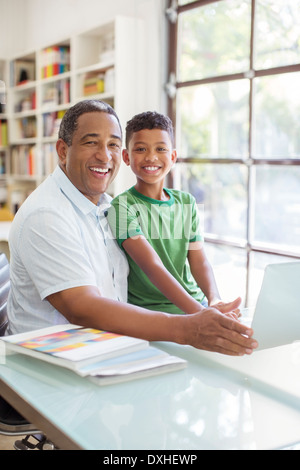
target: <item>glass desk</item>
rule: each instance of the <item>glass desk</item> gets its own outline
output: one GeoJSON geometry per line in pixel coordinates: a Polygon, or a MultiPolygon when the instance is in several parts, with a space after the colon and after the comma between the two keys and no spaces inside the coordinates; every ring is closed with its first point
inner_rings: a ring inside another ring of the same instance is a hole
{"type": "Polygon", "coordinates": [[[300,382],[299,365],[300,351],[298,345],[257,352],[250,357],[232,358],[169,343],[153,343],[158,347],[189,360],[186,369],[149,378],[106,386],[98,386],[68,370],[18,354],[7,356],[0,365],[0,394],[43,431],[60,449],[113,450],[158,450],[271,449],[288,447],[300,441],[300,382]],[[297,369],[298,375],[291,376],[297,369]]]}

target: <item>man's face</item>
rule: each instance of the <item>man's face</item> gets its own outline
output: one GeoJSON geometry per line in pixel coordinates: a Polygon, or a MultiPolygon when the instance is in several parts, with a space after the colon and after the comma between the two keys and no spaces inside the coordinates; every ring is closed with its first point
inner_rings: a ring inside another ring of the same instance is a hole
{"type": "Polygon", "coordinates": [[[96,205],[102,193],[106,191],[109,185],[113,180],[118,172],[121,160],[121,149],[122,145],[121,136],[121,132],[118,121],[114,116],[104,112],[92,112],[83,114],[78,119],[77,128],[73,135],[72,143],[69,148],[65,142],[60,139],[57,143],[57,150],[60,160],[60,166],[70,180],[77,188],[81,193],[96,205]]]}

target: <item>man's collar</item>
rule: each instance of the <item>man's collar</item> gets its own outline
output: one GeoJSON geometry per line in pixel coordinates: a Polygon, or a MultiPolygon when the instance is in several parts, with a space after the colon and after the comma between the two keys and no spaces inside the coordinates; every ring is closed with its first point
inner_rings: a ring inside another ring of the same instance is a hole
{"type": "Polygon", "coordinates": [[[99,202],[97,206],[93,203],[87,198],[76,188],[63,171],[58,165],[52,174],[52,176],[57,184],[61,190],[84,215],[89,214],[87,213],[98,211],[98,208],[102,206],[106,207],[110,205],[111,197],[105,193],[100,196],[99,202]]]}

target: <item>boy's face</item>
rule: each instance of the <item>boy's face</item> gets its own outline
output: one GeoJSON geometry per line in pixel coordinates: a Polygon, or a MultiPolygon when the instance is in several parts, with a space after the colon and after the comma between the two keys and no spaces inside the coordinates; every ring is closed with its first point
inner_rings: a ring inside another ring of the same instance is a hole
{"type": "Polygon", "coordinates": [[[138,182],[152,185],[163,181],[175,162],[177,157],[176,151],[173,147],[170,137],[167,131],[159,129],[143,129],[143,130],[133,133],[131,140],[130,138],[128,149],[123,150],[123,159],[126,164],[131,166],[131,168],[137,178],[138,182]]]}

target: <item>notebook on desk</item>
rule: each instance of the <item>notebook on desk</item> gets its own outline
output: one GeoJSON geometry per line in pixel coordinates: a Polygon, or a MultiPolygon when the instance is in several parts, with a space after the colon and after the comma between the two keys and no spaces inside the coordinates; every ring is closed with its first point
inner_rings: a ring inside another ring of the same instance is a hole
{"type": "MultiPolygon", "coordinates": [[[[290,263],[271,264],[266,267],[260,292],[257,301],[254,313],[253,318],[249,325],[254,331],[253,337],[258,341],[259,345],[258,350],[269,348],[291,343],[300,339],[300,262],[288,262],[290,263]]],[[[246,318],[245,323],[249,322],[246,318]]]]}

